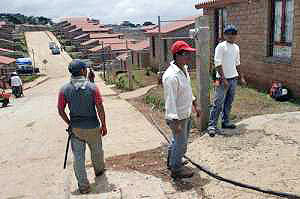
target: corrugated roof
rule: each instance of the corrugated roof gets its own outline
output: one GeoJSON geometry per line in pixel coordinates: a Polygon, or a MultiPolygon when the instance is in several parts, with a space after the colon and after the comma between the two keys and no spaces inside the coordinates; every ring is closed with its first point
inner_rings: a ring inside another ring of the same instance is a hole
{"type": "Polygon", "coordinates": [[[0,56],[0,64],[9,64],[17,61],[16,60],[16,59],[4,56],[0,56]]]}
{"type": "MultiPolygon", "coordinates": [[[[179,20],[184,20],[186,21],[181,21],[165,23],[165,24],[161,26],[161,32],[162,34],[172,32],[176,30],[180,29],[193,24],[195,23],[195,19],[200,16],[189,16],[191,17],[187,17],[179,20]]],[[[158,32],[158,26],[156,29],[150,30],[145,33],[149,34],[157,34],[158,32]]]]}
{"type": "Polygon", "coordinates": [[[244,1],[247,2],[246,0],[203,0],[202,2],[195,5],[196,10],[197,9],[201,9],[206,8],[204,9],[211,8],[224,7],[224,6],[234,3],[239,3],[244,1]]]}

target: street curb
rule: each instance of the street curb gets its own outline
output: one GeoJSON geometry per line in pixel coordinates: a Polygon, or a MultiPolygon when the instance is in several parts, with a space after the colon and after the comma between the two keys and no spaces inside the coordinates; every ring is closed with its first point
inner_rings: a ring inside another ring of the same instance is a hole
{"type": "Polygon", "coordinates": [[[46,77],[46,78],[39,81],[38,81],[32,85],[25,88],[22,90],[27,90],[35,87],[49,80],[50,78],[51,77],[46,77]]]}

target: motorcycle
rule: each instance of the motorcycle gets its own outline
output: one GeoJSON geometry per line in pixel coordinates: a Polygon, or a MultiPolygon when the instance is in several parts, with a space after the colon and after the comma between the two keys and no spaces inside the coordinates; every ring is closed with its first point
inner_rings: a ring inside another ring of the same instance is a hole
{"type": "Polygon", "coordinates": [[[0,90],[0,102],[2,103],[2,107],[7,107],[9,103],[9,100],[11,96],[12,95],[8,93],[7,94],[3,88],[1,92],[0,90]]]}

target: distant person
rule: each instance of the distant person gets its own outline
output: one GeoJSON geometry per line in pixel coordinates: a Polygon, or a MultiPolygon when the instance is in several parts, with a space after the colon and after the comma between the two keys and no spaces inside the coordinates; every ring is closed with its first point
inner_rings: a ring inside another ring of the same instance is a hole
{"type": "Polygon", "coordinates": [[[196,99],[193,95],[192,90],[190,77],[188,71],[188,65],[192,59],[191,53],[196,51],[196,49],[192,48],[184,41],[177,41],[172,45],[171,49],[174,59],[163,75],[162,79],[164,91],[165,107],[165,118],[168,125],[172,131],[172,141],[168,150],[167,167],[171,169],[171,178],[188,178],[193,176],[193,172],[188,168],[184,166],[183,157],[187,150],[187,147],[189,132],[191,128],[191,119],[192,107],[197,113],[197,117],[200,117],[201,111],[197,108],[196,99]]]}
{"type": "Polygon", "coordinates": [[[221,131],[217,127],[219,115],[222,113],[222,128],[227,129],[232,129],[236,128],[236,125],[230,122],[229,116],[230,114],[235,95],[235,92],[237,85],[238,78],[240,77],[242,84],[247,84],[242,74],[238,72],[237,67],[241,66],[240,65],[240,51],[239,46],[235,43],[238,32],[237,28],[233,25],[227,25],[224,30],[225,41],[218,44],[215,50],[215,55],[214,59],[216,70],[217,71],[216,76],[218,84],[216,86],[214,99],[212,108],[210,113],[210,117],[208,126],[208,131],[211,136],[213,136],[221,131]]]}
{"type": "Polygon", "coordinates": [[[89,70],[88,78],[90,82],[94,83],[95,75],[95,74],[92,69],[91,67],[89,70]]]}
{"type": "Polygon", "coordinates": [[[23,91],[23,86],[21,78],[18,76],[16,72],[13,72],[11,75],[10,81],[10,85],[12,89],[12,93],[17,97],[24,96],[23,91]]]}
{"type": "Polygon", "coordinates": [[[105,117],[105,113],[100,92],[97,86],[86,79],[87,73],[87,68],[85,63],[78,59],[74,59],[69,65],[69,70],[72,76],[70,81],[61,88],[58,100],[58,111],[60,116],[69,127],[72,133],[71,140],[71,145],[74,158],[74,170],[80,193],[85,194],[91,192],[90,184],[88,179],[85,164],[85,155],[86,143],[89,147],[91,152],[91,158],[94,170],[96,176],[100,176],[105,172],[104,154],[102,146],[102,136],[105,136],[107,133],[105,117]],[[67,104],[70,112],[69,117],[66,115],[65,108],[67,104]]]}

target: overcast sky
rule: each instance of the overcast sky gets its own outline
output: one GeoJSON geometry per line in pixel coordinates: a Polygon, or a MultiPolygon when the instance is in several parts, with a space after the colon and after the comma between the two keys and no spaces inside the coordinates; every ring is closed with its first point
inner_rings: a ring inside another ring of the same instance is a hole
{"type": "Polygon", "coordinates": [[[30,15],[37,16],[45,16],[51,18],[56,18],[66,16],[87,16],[99,19],[103,24],[114,23],[119,23],[125,20],[129,20],[134,23],[142,23],[147,20],[157,23],[157,16],[161,14],[162,20],[172,19],[201,14],[201,11],[195,9],[195,5],[199,0],[104,0],[32,0],[1,0],[0,13],[19,13],[30,16],[30,15]]]}

